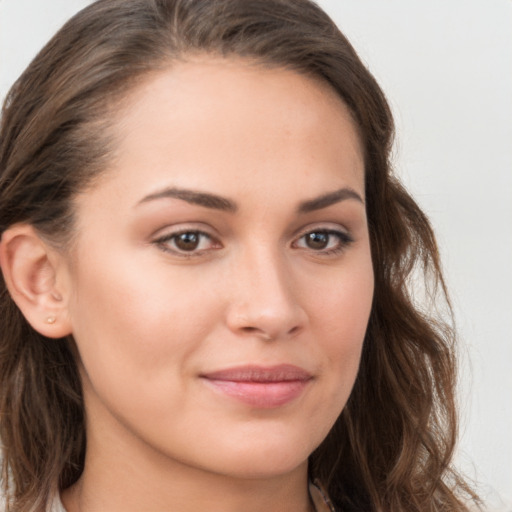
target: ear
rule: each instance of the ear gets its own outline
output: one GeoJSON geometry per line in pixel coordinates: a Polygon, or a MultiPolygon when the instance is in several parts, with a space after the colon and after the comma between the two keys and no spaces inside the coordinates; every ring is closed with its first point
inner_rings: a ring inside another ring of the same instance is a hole
{"type": "Polygon", "coordinates": [[[63,256],[44,242],[32,226],[25,224],[18,224],[11,227],[3,233],[0,243],[0,264],[6,284],[11,296],[31,326],[42,335],[52,338],[60,338],[71,334],[71,324],[69,320],[67,307],[70,290],[65,286],[68,281],[66,274],[67,268],[63,263],[63,256]]]}

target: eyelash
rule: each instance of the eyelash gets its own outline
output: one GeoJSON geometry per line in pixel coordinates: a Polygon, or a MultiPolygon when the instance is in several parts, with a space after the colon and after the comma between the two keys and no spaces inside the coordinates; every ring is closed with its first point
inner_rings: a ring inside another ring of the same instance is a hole
{"type": "Polygon", "coordinates": [[[327,249],[315,250],[308,247],[304,247],[305,250],[311,250],[315,255],[324,256],[332,256],[340,254],[351,244],[355,241],[348,233],[340,230],[320,228],[321,229],[312,229],[305,232],[294,242],[294,245],[298,244],[301,240],[305,239],[305,237],[313,235],[326,235],[330,238],[334,237],[338,240],[334,247],[327,249]]]}
{"type": "MultiPolygon", "coordinates": [[[[199,257],[212,250],[222,248],[221,243],[209,234],[203,231],[195,229],[186,229],[176,232],[170,233],[156,239],[153,243],[157,245],[163,251],[185,258],[199,257]],[[192,250],[188,251],[179,248],[175,245],[178,238],[183,235],[190,235],[199,237],[198,245],[201,245],[201,241],[208,238],[214,246],[204,249],[193,248],[192,250]],[[170,244],[174,245],[174,249],[170,247],[170,244]]],[[[343,252],[354,240],[349,234],[343,231],[331,229],[320,228],[318,229],[312,229],[305,232],[293,242],[292,246],[298,249],[311,251],[314,254],[320,256],[330,256],[337,255],[343,252]],[[311,235],[326,235],[329,237],[328,246],[334,236],[338,240],[334,247],[324,249],[316,250],[306,246],[300,248],[298,245],[300,241],[311,235]]]]}
{"type": "Polygon", "coordinates": [[[199,244],[201,244],[201,240],[210,239],[213,245],[218,245],[218,248],[221,248],[221,244],[213,237],[209,234],[203,231],[195,229],[186,229],[176,232],[170,233],[158,238],[154,242],[159,248],[166,252],[185,258],[197,257],[215,248],[200,249],[200,250],[195,249],[188,251],[179,248],[175,246],[178,237],[185,235],[194,235],[199,237],[199,244]],[[175,247],[171,249],[170,244],[173,244],[175,247]]]}

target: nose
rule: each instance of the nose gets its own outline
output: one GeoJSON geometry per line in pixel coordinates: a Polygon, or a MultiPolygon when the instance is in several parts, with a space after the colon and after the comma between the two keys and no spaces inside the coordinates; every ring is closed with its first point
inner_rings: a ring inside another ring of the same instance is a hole
{"type": "Polygon", "coordinates": [[[266,340],[273,340],[289,338],[296,335],[305,328],[307,320],[306,310],[301,305],[299,290],[292,271],[283,259],[269,251],[259,250],[236,265],[230,269],[230,287],[231,291],[227,314],[227,322],[229,329],[238,335],[251,336],[266,340]]]}

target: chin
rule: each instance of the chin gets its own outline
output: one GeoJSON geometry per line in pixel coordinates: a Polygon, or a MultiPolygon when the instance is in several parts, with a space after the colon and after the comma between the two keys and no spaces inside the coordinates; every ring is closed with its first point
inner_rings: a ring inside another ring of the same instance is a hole
{"type": "Polygon", "coordinates": [[[263,436],[258,440],[254,437],[248,439],[244,442],[239,442],[237,446],[222,446],[219,442],[216,453],[211,453],[213,465],[218,465],[216,472],[244,479],[260,479],[273,478],[283,475],[289,474],[302,468],[307,468],[308,458],[316,446],[311,445],[303,439],[299,441],[292,435],[284,439],[269,435],[263,436]]]}
{"type": "Polygon", "coordinates": [[[286,457],[285,459],[278,456],[271,458],[254,457],[250,458],[248,457],[240,461],[235,461],[228,467],[224,467],[221,473],[244,480],[257,480],[274,479],[303,469],[307,471],[308,458],[286,457]]]}

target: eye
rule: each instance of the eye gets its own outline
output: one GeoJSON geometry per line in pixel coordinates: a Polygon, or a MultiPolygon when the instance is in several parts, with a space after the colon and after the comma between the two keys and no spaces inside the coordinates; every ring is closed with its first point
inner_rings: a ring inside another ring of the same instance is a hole
{"type": "Polygon", "coordinates": [[[185,256],[197,255],[204,252],[221,247],[219,242],[215,240],[208,234],[198,230],[188,230],[172,233],[170,233],[158,238],[153,242],[165,251],[185,256]]]}
{"type": "Polygon", "coordinates": [[[298,248],[311,250],[312,251],[324,255],[337,254],[344,250],[353,240],[351,236],[342,231],[327,229],[317,229],[306,233],[296,240],[294,246],[298,248]]]}

